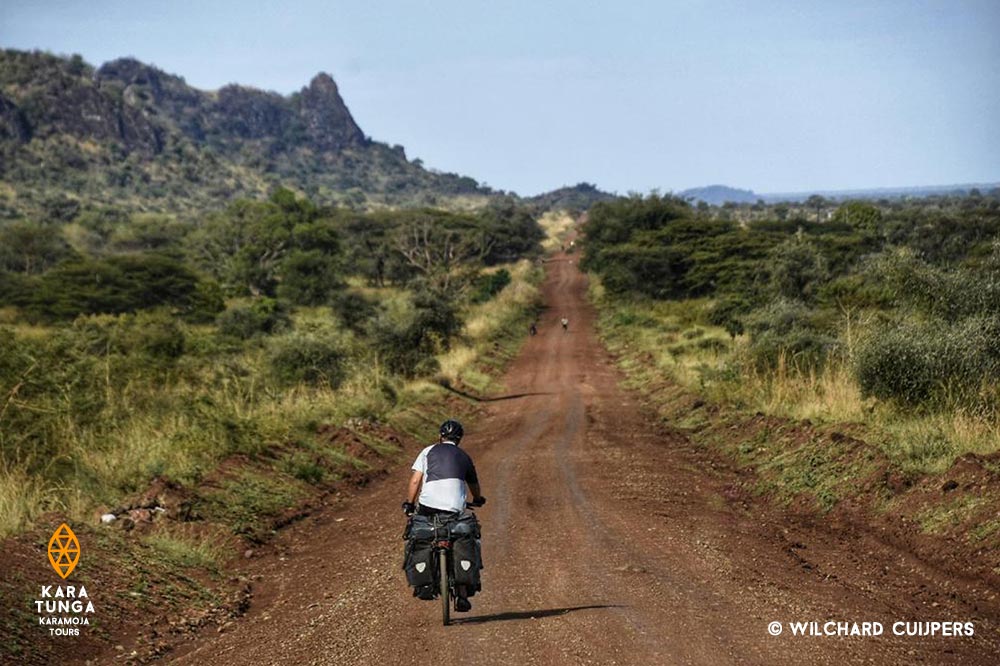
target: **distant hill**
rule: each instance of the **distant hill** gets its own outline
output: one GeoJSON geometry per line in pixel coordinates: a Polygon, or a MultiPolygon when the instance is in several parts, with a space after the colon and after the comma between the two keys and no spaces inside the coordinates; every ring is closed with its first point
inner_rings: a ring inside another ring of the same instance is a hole
{"type": "Polygon", "coordinates": [[[573,186],[567,186],[525,199],[526,202],[542,210],[567,210],[584,211],[588,209],[595,203],[615,199],[617,196],[600,190],[593,184],[583,182],[573,186]]]}
{"type": "Polygon", "coordinates": [[[888,188],[878,188],[847,190],[836,190],[784,193],[771,193],[759,195],[767,204],[782,201],[804,201],[815,194],[834,200],[861,199],[873,200],[886,199],[896,199],[910,197],[924,197],[936,195],[968,195],[973,189],[977,189],[984,193],[1000,187],[1000,183],[974,183],[930,186],[915,186],[888,188]]]}
{"type": "Polygon", "coordinates": [[[403,148],[380,143],[366,136],[352,116],[331,76],[322,72],[290,97],[235,84],[211,92],[192,88],[182,78],[131,58],[116,59],[96,69],[77,56],[68,58],[40,52],[0,50],[0,216],[52,208],[76,199],[140,210],[189,211],[220,205],[232,197],[264,193],[281,183],[302,191],[318,202],[354,205],[432,204],[464,198],[480,201],[493,193],[471,178],[425,169],[419,161],[408,161],[403,148]]]}
{"type": "Polygon", "coordinates": [[[803,202],[813,195],[819,195],[832,200],[865,199],[871,200],[940,195],[965,195],[975,188],[984,193],[1000,187],[1000,183],[988,183],[959,184],[949,185],[899,187],[893,188],[878,188],[847,190],[830,190],[783,193],[767,193],[759,194],[749,189],[744,190],[722,185],[714,185],[680,191],[677,196],[694,201],[703,201],[711,205],[721,205],[727,202],[740,203],[756,203],[759,199],[769,204],[783,201],[794,202],[803,202]]]}
{"type": "Polygon", "coordinates": [[[703,187],[689,189],[679,192],[677,196],[695,201],[702,201],[711,205],[721,205],[728,202],[739,203],[755,203],[759,197],[751,190],[744,190],[722,185],[711,185],[703,187]]]}

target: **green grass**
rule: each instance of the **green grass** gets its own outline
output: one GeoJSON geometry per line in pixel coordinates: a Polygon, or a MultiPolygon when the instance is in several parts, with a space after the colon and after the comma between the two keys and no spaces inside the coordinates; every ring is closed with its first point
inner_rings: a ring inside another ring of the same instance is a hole
{"type": "Polygon", "coordinates": [[[186,534],[176,529],[172,531],[161,531],[144,537],[143,541],[155,552],[155,556],[162,559],[169,565],[184,568],[195,568],[218,571],[219,567],[227,558],[225,544],[219,539],[208,538],[204,535],[186,534]]]}
{"type": "Polygon", "coordinates": [[[269,526],[269,519],[274,518],[308,495],[307,484],[285,475],[268,474],[250,469],[240,469],[235,475],[222,481],[219,488],[205,490],[195,506],[195,511],[206,518],[230,526],[235,534],[259,541],[265,540],[269,526]]]}
{"type": "Polygon", "coordinates": [[[1000,534],[1000,518],[996,518],[982,523],[972,528],[969,533],[969,538],[975,543],[984,542],[993,538],[1000,534]]]}
{"type": "MultiPolygon", "coordinates": [[[[950,531],[961,526],[968,521],[974,512],[986,502],[987,498],[970,495],[962,495],[949,502],[935,505],[918,514],[917,521],[922,531],[929,534],[938,534],[950,531]]],[[[982,533],[984,537],[989,535],[982,533]]]]}
{"type": "MultiPolygon", "coordinates": [[[[863,399],[848,362],[832,362],[812,372],[798,372],[781,357],[777,369],[763,373],[745,362],[746,337],[734,338],[706,321],[711,302],[705,299],[682,301],[623,300],[607,298],[598,280],[592,277],[591,297],[599,309],[599,333],[626,374],[626,385],[650,395],[667,420],[686,431],[695,443],[720,448],[757,474],[756,491],[786,502],[808,496],[820,512],[829,510],[845,497],[855,496],[885,462],[910,481],[947,471],[958,457],[968,453],[986,455],[1000,450],[1000,423],[961,410],[909,411],[863,399]],[[744,440],[734,440],[731,428],[746,430],[754,413],[787,419],[788,428],[802,431],[793,439],[782,426],[761,423],[744,440]],[[846,448],[830,440],[830,433],[846,430],[869,445],[862,449],[846,448]],[[724,409],[708,416],[703,409],[689,409],[693,395],[724,409]],[[802,432],[812,433],[804,442],[802,432]]],[[[930,509],[918,518],[923,530],[933,533],[964,524],[978,505],[976,500],[964,499],[930,509]]],[[[970,539],[989,540],[1000,528],[991,522],[970,531],[970,539]]],[[[885,496],[876,510],[898,510],[885,496]]]]}

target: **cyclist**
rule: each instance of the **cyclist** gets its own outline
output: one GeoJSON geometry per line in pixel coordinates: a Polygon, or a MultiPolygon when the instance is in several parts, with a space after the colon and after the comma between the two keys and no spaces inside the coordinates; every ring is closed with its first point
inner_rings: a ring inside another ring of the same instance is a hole
{"type": "Polygon", "coordinates": [[[561,320],[561,324],[564,331],[564,332],[568,331],[568,326],[569,322],[568,318],[564,317],[561,320]]]}
{"type": "MultiPolygon", "coordinates": [[[[440,514],[457,515],[466,509],[466,483],[473,494],[472,505],[481,506],[487,501],[481,492],[475,467],[471,457],[458,446],[465,432],[459,421],[448,419],[439,428],[440,437],[438,442],[423,449],[412,465],[413,472],[409,481],[407,499],[402,506],[407,517],[415,512],[427,517],[440,514]]],[[[472,609],[464,585],[457,587],[455,609],[461,613],[472,609]]],[[[417,590],[417,596],[425,599],[433,597],[434,589],[417,590]]]]}

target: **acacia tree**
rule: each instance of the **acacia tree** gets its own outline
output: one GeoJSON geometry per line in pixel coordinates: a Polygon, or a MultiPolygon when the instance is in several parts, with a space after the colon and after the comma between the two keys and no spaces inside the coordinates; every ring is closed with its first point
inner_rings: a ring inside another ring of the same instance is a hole
{"type": "Polygon", "coordinates": [[[775,247],[770,253],[769,262],[771,269],[771,286],[776,295],[791,299],[807,301],[814,297],[819,286],[830,277],[826,259],[814,244],[799,234],[775,247]]]}
{"type": "Polygon", "coordinates": [[[850,225],[856,229],[868,232],[876,232],[882,219],[882,214],[878,207],[866,201],[849,201],[840,205],[834,213],[833,218],[834,222],[842,222],[850,225]]]}
{"type": "Polygon", "coordinates": [[[294,302],[313,304],[323,302],[334,288],[339,287],[340,255],[339,237],[331,220],[319,219],[320,212],[306,199],[300,199],[288,190],[279,189],[267,202],[258,202],[243,200],[235,202],[222,213],[212,216],[190,239],[191,250],[204,268],[216,276],[231,293],[248,293],[258,296],[274,296],[281,285],[285,296],[294,302]]]}
{"type": "Polygon", "coordinates": [[[27,275],[38,274],[62,260],[70,257],[74,254],[58,227],[28,222],[15,222],[0,228],[0,269],[27,275]]]}
{"type": "Polygon", "coordinates": [[[233,203],[224,212],[211,216],[191,238],[191,250],[204,268],[214,274],[229,292],[274,295],[277,284],[278,264],[287,252],[291,230],[286,223],[279,207],[272,202],[261,203],[242,200],[233,203]]]}
{"type": "Polygon", "coordinates": [[[823,209],[827,204],[826,198],[817,194],[813,194],[806,201],[806,205],[816,210],[816,221],[821,222],[821,213],[823,209]]]}
{"type": "Polygon", "coordinates": [[[438,211],[424,211],[404,223],[395,235],[394,244],[395,249],[415,271],[425,279],[432,288],[448,292],[456,286],[462,286],[471,278],[471,274],[489,253],[496,240],[473,219],[438,211]]]}

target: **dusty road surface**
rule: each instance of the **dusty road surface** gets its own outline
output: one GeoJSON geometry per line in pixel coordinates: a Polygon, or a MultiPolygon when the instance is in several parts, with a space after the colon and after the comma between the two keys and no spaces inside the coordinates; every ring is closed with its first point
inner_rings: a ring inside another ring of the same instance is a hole
{"type": "Polygon", "coordinates": [[[537,337],[530,338],[506,375],[505,386],[463,442],[476,461],[488,503],[479,513],[484,529],[484,591],[454,626],[441,627],[439,603],[413,599],[400,569],[404,519],[399,510],[408,468],[360,493],[348,510],[324,510],[280,534],[274,555],[253,561],[254,601],[248,613],[221,633],[210,630],[163,660],[196,666],[264,664],[707,664],[1000,664],[1000,612],[996,589],[943,574],[863,533],[802,522],[739,494],[737,474],[709,452],[700,449],[644,411],[636,397],[618,387],[621,377],[594,334],[594,314],[586,299],[586,280],[569,256],[558,255],[549,264],[543,293],[547,306],[537,337]],[[876,637],[807,637],[790,635],[788,621],[883,622],[886,634],[876,637]],[[974,621],[974,638],[892,636],[893,621],[974,621]],[[781,636],[769,635],[769,622],[785,622],[781,636]],[[570,320],[568,333],[557,323],[563,315],[570,320]]]}

